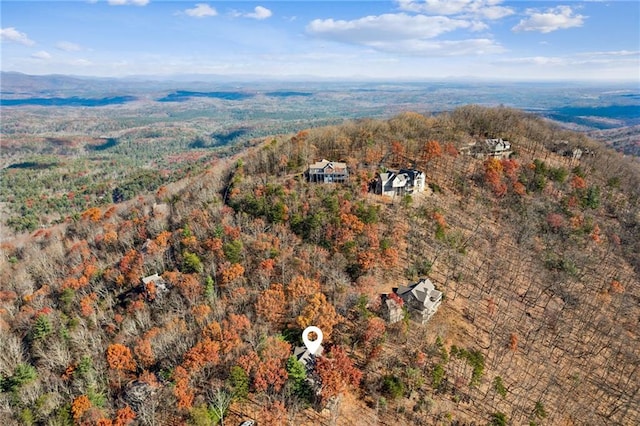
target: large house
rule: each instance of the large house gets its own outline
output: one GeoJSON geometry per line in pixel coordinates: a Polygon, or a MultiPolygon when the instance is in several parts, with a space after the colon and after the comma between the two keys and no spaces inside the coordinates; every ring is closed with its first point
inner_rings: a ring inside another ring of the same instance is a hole
{"type": "Polygon", "coordinates": [[[425,175],[422,171],[411,169],[402,169],[398,171],[393,171],[389,170],[384,173],[380,173],[376,176],[375,193],[381,195],[385,195],[390,196],[411,194],[415,192],[422,192],[425,188],[425,175]]]}
{"type": "Polygon", "coordinates": [[[394,289],[394,293],[402,299],[406,308],[414,320],[424,324],[433,316],[439,307],[442,301],[442,292],[436,290],[434,285],[428,278],[424,278],[416,283],[406,287],[404,286],[394,289]]]}
{"type": "Polygon", "coordinates": [[[493,139],[486,139],[482,142],[478,143],[474,142],[463,148],[460,151],[478,158],[492,157],[497,158],[508,158],[512,153],[510,142],[501,138],[497,138],[493,139]]]}
{"type": "Polygon", "coordinates": [[[343,183],[347,181],[349,177],[349,174],[346,163],[342,162],[335,162],[324,159],[320,161],[309,165],[305,174],[309,182],[333,183],[343,183]]]}
{"type": "Polygon", "coordinates": [[[486,139],[482,148],[482,153],[486,156],[500,158],[508,158],[512,152],[511,149],[511,143],[501,138],[495,139],[486,139]]]}

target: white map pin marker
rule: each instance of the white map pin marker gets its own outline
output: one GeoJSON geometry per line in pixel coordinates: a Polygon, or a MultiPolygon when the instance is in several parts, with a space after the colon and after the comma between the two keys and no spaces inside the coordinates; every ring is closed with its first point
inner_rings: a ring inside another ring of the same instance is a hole
{"type": "Polygon", "coordinates": [[[302,336],[303,342],[308,351],[313,355],[317,355],[316,354],[320,348],[323,338],[323,333],[318,327],[314,326],[309,326],[303,331],[302,336]],[[315,340],[311,341],[308,337],[311,332],[316,333],[317,337],[315,340]]]}

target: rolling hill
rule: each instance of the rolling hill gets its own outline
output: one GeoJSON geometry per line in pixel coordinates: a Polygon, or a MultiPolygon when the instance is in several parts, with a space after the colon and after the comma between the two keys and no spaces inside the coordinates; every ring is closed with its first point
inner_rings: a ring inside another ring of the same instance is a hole
{"type": "Polygon", "coordinates": [[[0,309],[0,414],[8,424],[215,424],[223,417],[227,424],[253,417],[261,424],[549,424],[637,424],[640,420],[640,335],[640,172],[638,163],[591,140],[515,109],[466,106],[436,116],[405,112],[386,120],[362,119],[258,140],[232,156],[210,160],[203,170],[118,204],[91,208],[57,226],[37,230],[27,238],[2,243],[0,309]],[[428,276],[445,296],[437,314],[423,326],[410,318],[388,325],[379,296],[428,276]],[[369,192],[378,173],[403,167],[425,171],[428,190],[409,196],[386,197],[369,192]],[[323,329],[325,352],[308,372],[291,355],[300,342],[301,330],[312,323],[323,329]],[[349,180],[345,183],[309,183],[303,175],[307,165],[323,158],[348,164],[349,180]],[[509,140],[513,153],[506,159],[469,154],[488,137],[509,140]],[[580,148],[581,158],[563,154],[580,148]],[[158,273],[162,280],[140,280],[158,273]]]}

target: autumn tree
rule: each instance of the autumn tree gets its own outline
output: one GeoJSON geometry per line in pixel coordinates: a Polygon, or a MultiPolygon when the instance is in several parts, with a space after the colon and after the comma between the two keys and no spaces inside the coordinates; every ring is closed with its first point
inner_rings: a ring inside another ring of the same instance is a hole
{"type": "Polygon", "coordinates": [[[324,338],[329,340],[334,327],[342,320],[341,315],[337,314],[333,305],[326,300],[326,296],[322,293],[315,293],[307,298],[307,304],[303,309],[299,317],[297,317],[296,322],[299,327],[303,329],[309,326],[314,325],[320,328],[323,332],[324,338]]]}
{"type": "Polygon", "coordinates": [[[362,333],[361,338],[364,349],[366,352],[368,357],[372,356],[378,348],[384,341],[386,332],[386,325],[384,320],[378,317],[371,317],[366,321],[366,325],[362,333]]]}
{"type": "Polygon", "coordinates": [[[130,424],[136,419],[136,413],[128,405],[123,408],[119,409],[116,414],[115,418],[113,422],[113,426],[126,426],[130,424]]]}
{"type": "Polygon", "coordinates": [[[216,364],[219,360],[220,343],[207,338],[205,338],[190,349],[184,356],[183,366],[191,373],[197,372],[205,366],[209,364],[216,364]]]}
{"type": "Polygon", "coordinates": [[[426,142],[423,148],[421,157],[422,161],[427,163],[433,160],[442,156],[442,148],[439,142],[434,140],[426,142]]]}
{"type": "Polygon", "coordinates": [[[189,375],[186,369],[181,366],[175,368],[173,376],[174,380],[174,386],[173,393],[177,400],[178,409],[185,410],[189,410],[193,406],[193,402],[195,395],[195,393],[189,382],[189,375]]]}
{"type": "Polygon", "coordinates": [[[504,168],[503,164],[497,158],[491,157],[484,162],[484,179],[485,183],[489,186],[496,196],[503,196],[507,193],[507,188],[506,184],[502,180],[502,176],[504,168]]]}
{"type": "Polygon", "coordinates": [[[258,316],[263,318],[274,326],[277,327],[282,321],[284,317],[286,309],[286,300],[284,290],[282,284],[276,283],[271,285],[271,287],[261,292],[256,303],[256,312],[258,316]]]}
{"type": "Polygon", "coordinates": [[[107,361],[110,367],[111,368],[117,371],[124,372],[130,372],[135,371],[136,365],[129,348],[121,344],[110,344],[107,349],[107,361]]]}
{"type": "Polygon", "coordinates": [[[87,411],[93,406],[87,395],[80,395],[73,400],[71,407],[71,411],[75,422],[78,424],[80,423],[82,418],[87,411]]]}
{"type": "Polygon", "coordinates": [[[275,401],[272,403],[268,403],[263,405],[257,417],[259,424],[272,425],[276,426],[283,425],[287,423],[287,410],[285,405],[280,401],[275,401]]]}
{"type": "Polygon", "coordinates": [[[320,357],[317,361],[316,369],[321,381],[321,395],[322,399],[325,403],[332,398],[344,392],[350,387],[357,387],[362,377],[362,372],[357,368],[349,357],[344,349],[338,346],[333,346],[326,357],[320,357]]]}

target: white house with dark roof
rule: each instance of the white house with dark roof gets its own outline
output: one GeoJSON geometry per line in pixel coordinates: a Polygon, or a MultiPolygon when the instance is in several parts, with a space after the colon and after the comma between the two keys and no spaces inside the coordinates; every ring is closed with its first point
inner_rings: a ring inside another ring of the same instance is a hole
{"type": "Polygon", "coordinates": [[[307,171],[305,172],[308,182],[335,183],[343,183],[347,181],[349,177],[349,172],[346,163],[342,162],[329,161],[329,160],[324,159],[320,161],[309,165],[307,171]]]}
{"type": "Polygon", "coordinates": [[[434,285],[429,278],[424,278],[416,283],[409,286],[403,286],[393,290],[404,301],[404,305],[415,320],[424,324],[433,316],[438,309],[442,301],[442,292],[436,290],[434,285]]]}
{"type": "Polygon", "coordinates": [[[512,152],[511,149],[511,143],[501,138],[495,139],[486,139],[484,143],[484,154],[487,156],[499,158],[508,158],[512,152]]]}
{"type": "Polygon", "coordinates": [[[413,169],[402,169],[398,171],[387,170],[389,171],[377,175],[376,180],[375,193],[379,195],[385,195],[390,196],[411,194],[415,192],[422,192],[425,188],[425,174],[421,171],[413,169]]]}

